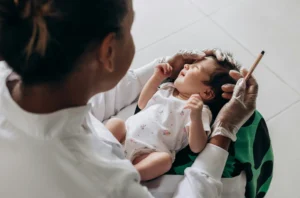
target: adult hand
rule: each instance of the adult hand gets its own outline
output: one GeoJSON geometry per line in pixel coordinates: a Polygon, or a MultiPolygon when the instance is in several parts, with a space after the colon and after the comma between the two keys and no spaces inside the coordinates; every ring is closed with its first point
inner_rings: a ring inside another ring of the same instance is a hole
{"type": "Polygon", "coordinates": [[[239,65],[238,64],[232,57],[231,55],[230,57],[230,53],[223,53],[220,49],[214,48],[216,49],[204,49],[203,51],[206,55],[207,56],[212,56],[216,57],[217,60],[222,62],[223,61],[226,59],[229,62],[235,65],[239,65]]]}
{"type": "Polygon", "coordinates": [[[197,60],[203,60],[206,55],[204,52],[195,50],[181,50],[169,59],[167,60],[167,64],[168,63],[172,66],[173,70],[171,75],[170,78],[175,79],[176,79],[184,65],[186,64],[190,64],[197,60]]]}
{"type": "MultiPolygon", "coordinates": [[[[232,98],[233,92],[235,88],[235,84],[226,84],[222,86],[222,89],[224,93],[222,94],[223,98],[230,100],[232,98]]],[[[237,81],[241,78],[242,78],[242,74],[237,71],[233,70],[232,69],[229,73],[230,76],[237,81]]],[[[241,70],[243,71],[241,72],[247,72],[245,71],[241,70]]]]}
{"type": "Polygon", "coordinates": [[[240,128],[250,117],[254,112],[256,108],[256,100],[258,92],[258,85],[255,79],[252,77],[245,83],[244,78],[248,73],[246,70],[242,70],[242,74],[235,72],[231,75],[234,79],[238,81],[234,89],[232,97],[228,103],[224,105],[224,106],[219,113],[213,125],[213,130],[212,137],[218,135],[222,135],[228,137],[233,141],[237,140],[236,139],[236,134],[240,128]]]}

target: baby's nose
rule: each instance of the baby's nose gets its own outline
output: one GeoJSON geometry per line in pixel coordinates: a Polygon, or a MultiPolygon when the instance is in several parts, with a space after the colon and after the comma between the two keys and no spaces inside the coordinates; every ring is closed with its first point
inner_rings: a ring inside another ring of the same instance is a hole
{"type": "Polygon", "coordinates": [[[185,69],[189,69],[189,64],[185,64],[184,67],[185,69]]]}

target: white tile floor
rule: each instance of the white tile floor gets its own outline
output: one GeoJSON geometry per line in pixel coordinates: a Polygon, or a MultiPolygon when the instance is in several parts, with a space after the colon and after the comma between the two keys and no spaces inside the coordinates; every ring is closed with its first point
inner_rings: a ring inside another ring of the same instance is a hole
{"type": "Polygon", "coordinates": [[[258,109],[266,118],[269,128],[275,156],[274,178],[267,198],[300,197],[300,193],[296,191],[300,182],[300,155],[296,153],[300,148],[300,144],[297,144],[300,137],[300,130],[297,125],[300,121],[300,74],[300,67],[297,60],[300,43],[300,0],[295,0],[134,0],[134,5],[136,17],[132,32],[136,43],[137,52],[131,68],[137,68],[159,56],[171,55],[180,49],[199,49],[217,47],[231,51],[235,56],[245,67],[249,67],[253,62],[256,56],[263,48],[267,52],[255,75],[260,85],[260,89],[258,101],[258,109]]]}

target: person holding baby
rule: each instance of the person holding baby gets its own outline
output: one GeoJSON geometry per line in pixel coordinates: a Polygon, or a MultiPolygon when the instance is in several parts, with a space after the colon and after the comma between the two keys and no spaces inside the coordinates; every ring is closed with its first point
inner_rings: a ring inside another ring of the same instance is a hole
{"type": "MultiPolygon", "coordinates": [[[[146,155],[142,153],[133,158],[141,158],[139,164],[148,159],[152,153],[162,153],[165,166],[153,176],[143,175],[146,180],[163,173],[173,160],[172,154],[183,145],[189,143],[195,151],[201,152],[192,167],[187,170],[185,176],[172,196],[177,197],[219,197],[222,190],[220,179],[228,154],[228,145],[233,141],[238,130],[254,112],[258,87],[254,77],[245,82],[243,78],[248,72],[229,72],[230,76],[238,82],[236,86],[232,85],[222,88],[226,93],[217,92],[211,84],[211,79],[220,72],[227,72],[233,68],[221,66],[219,62],[224,55],[213,52],[181,52],[157,66],[155,73],[145,85],[146,77],[154,68],[147,67],[128,71],[135,52],[133,40],[130,32],[134,17],[132,0],[4,0],[0,2],[0,54],[5,62],[1,62],[0,95],[0,197],[18,198],[55,197],[89,198],[100,197],[128,198],[137,197],[144,198],[152,196],[148,190],[140,184],[141,178],[139,172],[125,156],[122,145],[104,125],[101,121],[112,116],[126,106],[135,101],[142,90],[138,105],[143,109],[151,108],[156,101],[160,107],[163,103],[153,100],[153,96],[160,96],[159,100],[170,98],[177,101],[169,105],[180,105],[174,111],[183,108],[184,123],[178,123],[187,131],[179,136],[180,143],[161,152],[161,145],[157,145],[158,149],[146,155]],[[220,95],[230,99],[215,115],[212,108],[208,108],[210,102],[220,95]],[[174,84],[162,85],[157,93],[155,87],[160,84],[162,79],[170,75],[176,77],[180,73],[174,84]],[[200,78],[201,87],[193,86],[195,78],[200,78]],[[207,127],[209,122],[213,122],[212,128],[207,127]],[[198,117],[205,117],[205,123],[198,117]]],[[[176,131],[166,131],[161,135],[169,136],[176,131]]],[[[150,144],[148,149],[155,149],[155,144],[150,144]]],[[[120,131],[125,128],[117,127],[120,131]]]]}

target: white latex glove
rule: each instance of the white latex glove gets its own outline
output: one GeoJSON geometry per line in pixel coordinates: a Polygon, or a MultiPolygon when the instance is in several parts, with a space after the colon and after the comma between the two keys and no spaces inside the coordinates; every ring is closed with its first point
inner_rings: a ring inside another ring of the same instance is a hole
{"type": "Polygon", "coordinates": [[[213,130],[211,138],[217,135],[222,135],[229,138],[233,141],[236,141],[236,135],[239,130],[244,123],[249,119],[254,112],[256,108],[256,101],[258,90],[258,85],[255,79],[252,76],[246,83],[242,77],[244,77],[249,73],[245,70],[242,70],[242,75],[235,71],[231,71],[230,74],[234,79],[238,80],[238,81],[234,89],[232,97],[228,103],[222,108],[217,117],[213,125],[213,130]]]}

